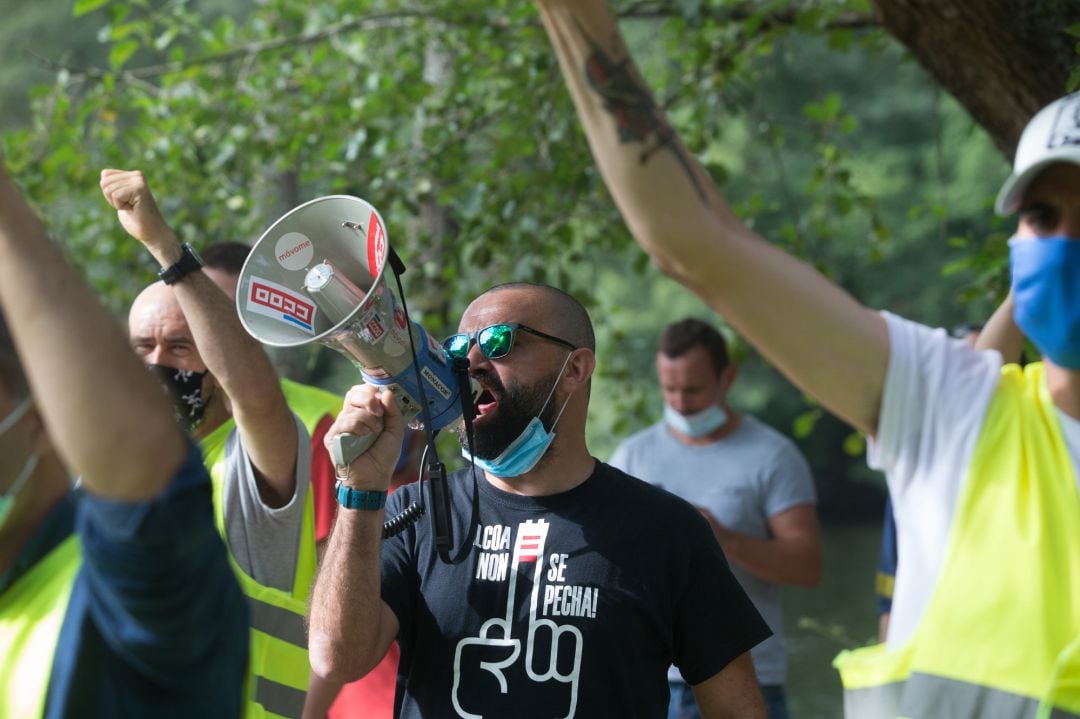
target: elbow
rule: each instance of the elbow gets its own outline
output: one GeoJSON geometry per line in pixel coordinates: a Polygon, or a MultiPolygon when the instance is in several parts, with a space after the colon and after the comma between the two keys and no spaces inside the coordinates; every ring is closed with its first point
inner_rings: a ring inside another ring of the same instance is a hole
{"type": "Polygon", "coordinates": [[[344,684],[358,680],[369,672],[371,667],[358,652],[351,652],[339,642],[313,634],[309,644],[309,659],[312,671],[320,677],[329,682],[344,684]]]}

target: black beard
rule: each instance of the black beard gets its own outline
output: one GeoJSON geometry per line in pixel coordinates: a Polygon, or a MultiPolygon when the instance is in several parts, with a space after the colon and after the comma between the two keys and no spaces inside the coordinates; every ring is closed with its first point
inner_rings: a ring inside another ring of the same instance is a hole
{"type": "MultiPolygon", "coordinates": [[[[496,458],[515,440],[521,435],[533,418],[539,415],[545,429],[549,429],[555,420],[558,409],[553,403],[543,406],[558,378],[558,372],[554,372],[530,386],[506,389],[494,374],[485,373],[473,375],[485,385],[498,401],[498,407],[494,413],[485,417],[484,425],[474,428],[473,446],[470,452],[474,457],[489,460],[496,458]]],[[[459,423],[456,430],[461,446],[469,450],[464,423],[459,423]]]]}

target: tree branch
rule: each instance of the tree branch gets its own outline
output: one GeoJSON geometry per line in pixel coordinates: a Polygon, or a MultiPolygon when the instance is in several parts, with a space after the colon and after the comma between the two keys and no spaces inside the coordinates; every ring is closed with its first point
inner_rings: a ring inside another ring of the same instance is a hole
{"type": "MultiPolygon", "coordinates": [[[[634,4],[617,14],[619,19],[668,19],[684,16],[667,3],[660,5],[646,1],[642,1],[634,4]]],[[[883,26],[874,15],[869,13],[847,13],[836,17],[820,29],[826,30],[855,29],[878,29],[883,26]]],[[[735,7],[702,12],[701,18],[712,20],[722,23],[738,23],[747,21],[758,15],[750,6],[735,7]]],[[[798,20],[799,10],[792,7],[768,13],[762,18],[759,28],[765,30],[795,26],[798,20]]]]}
{"type": "MultiPolygon", "coordinates": [[[[118,80],[128,83],[181,72],[194,67],[226,64],[235,60],[285,48],[294,48],[317,44],[336,36],[360,30],[389,27],[400,27],[422,19],[438,19],[449,24],[493,24],[489,18],[468,18],[468,23],[452,23],[428,12],[414,11],[399,11],[372,15],[335,24],[314,32],[249,43],[228,51],[172,62],[162,63],[116,72],[99,67],[75,68],[38,56],[34,57],[52,70],[65,70],[71,73],[67,81],[73,84],[100,79],[115,73],[118,80]]],[[[622,12],[619,17],[625,19],[669,19],[680,15],[669,7],[643,1],[635,4],[622,12]]],[[[881,27],[871,15],[851,14],[837,18],[825,25],[823,29],[860,29],[881,27]]],[[[758,28],[764,30],[793,26],[797,20],[797,11],[792,8],[767,14],[758,28]]],[[[714,13],[710,18],[727,23],[744,22],[755,15],[748,7],[714,13]]]]}
{"type": "MultiPolygon", "coordinates": [[[[429,13],[414,11],[402,11],[368,16],[328,26],[318,31],[250,43],[225,52],[201,56],[185,60],[145,66],[129,70],[123,70],[115,73],[120,81],[128,82],[177,73],[191,68],[209,65],[222,65],[240,59],[289,47],[300,47],[321,43],[335,36],[366,29],[404,26],[418,19],[434,17],[429,13]]],[[[78,70],[41,57],[53,70],[68,70],[71,74],[68,82],[75,83],[100,79],[114,72],[103,68],[93,67],[78,70]]]]}

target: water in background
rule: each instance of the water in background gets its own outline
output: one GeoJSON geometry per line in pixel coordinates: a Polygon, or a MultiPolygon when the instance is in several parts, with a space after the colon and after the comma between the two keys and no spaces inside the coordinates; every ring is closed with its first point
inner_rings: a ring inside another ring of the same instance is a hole
{"type": "Polygon", "coordinates": [[[876,638],[877,620],[873,591],[880,546],[881,524],[845,524],[822,527],[826,567],[822,580],[813,590],[786,586],[783,595],[784,617],[789,650],[787,690],[792,719],[839,719],[842,715],[842,694],[838,675],[830,662],[841,649],[864,644],[876,638]]]}

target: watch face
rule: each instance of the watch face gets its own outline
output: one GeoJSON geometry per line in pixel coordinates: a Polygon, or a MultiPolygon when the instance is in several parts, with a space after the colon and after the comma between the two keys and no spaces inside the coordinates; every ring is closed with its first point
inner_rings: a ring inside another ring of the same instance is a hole
{"type": "Polygon", "coordinates": [[[201,257],[198,253],[193,246],[188,243],[184,243],[183,247],[186,255],[187,253],[197,264],[199,269],[205,265],[201,257]]]}

